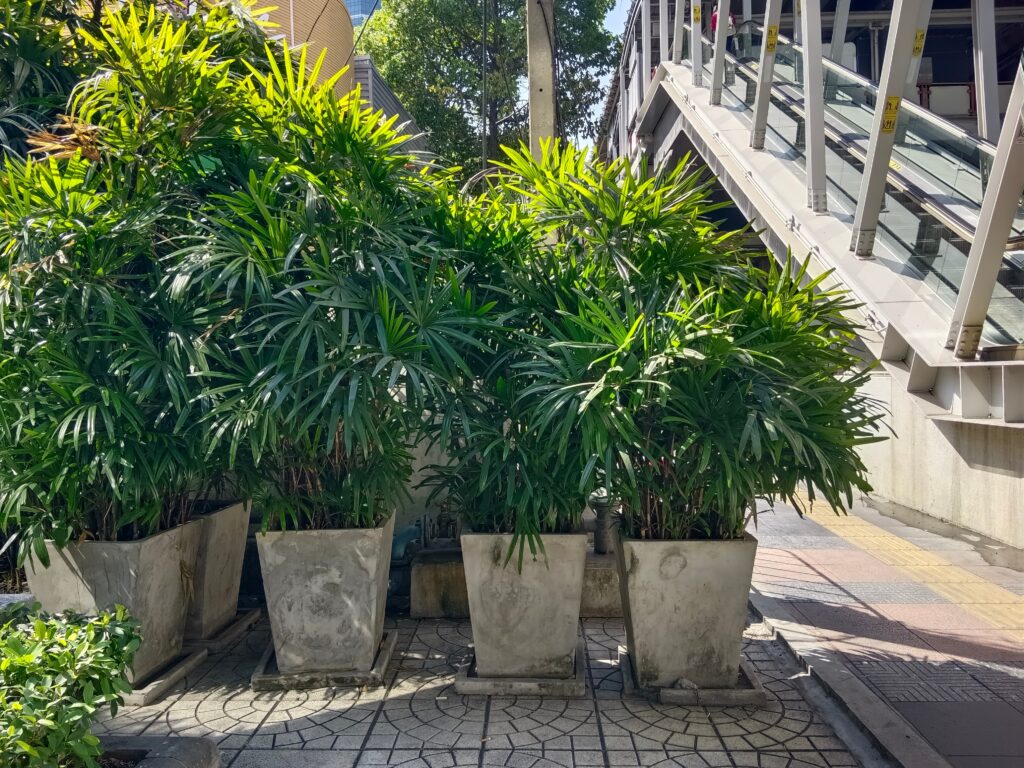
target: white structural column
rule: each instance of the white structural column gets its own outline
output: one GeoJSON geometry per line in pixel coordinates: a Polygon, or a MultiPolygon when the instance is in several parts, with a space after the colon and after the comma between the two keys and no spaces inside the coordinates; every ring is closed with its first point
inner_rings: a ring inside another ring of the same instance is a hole
{"type": "Polygon", "coordinates": [[[997,149],[979,215],[978,222],[953,315],[946,346],[954,350],[957,357],[971,359],[977,354],[984,324],[1002,262],[1014,218],[1020,206],[1021,193],[1024,188],[1024,60],[1017,71],[1004,122],[998,138],[997,149]]]}
{"type": "Polygon", "coordinates": [[[764,148],[768,114],[773,78],[779,27],[783,0],[767,0],[764,21],[764,29],[758,71],[758,77],[753,112],[750,146],[755,149],[760,150],[764,148]]]}
{"type": "Polygon", "coordinates": [[[995,24],[994,0],[972,0],[972,30],[975,72],[975,93],[979,135],[993,143],[999,133],[1000,119],[997,62],[997,46],[995,24]]]}
{"type": "MultiPolygon", "coordinates": [[[[886,53],[879,83],[868,148],[854,220],[850,249],[861,257],[871,257],[880,211],[882,206],[901,105],[907,82],[911,59],[915,52],[921,56],[917,44],[920,18],[924,15],[924,7],[929,13],[933,0],[896,0],[893,8],[886,53]]],[[[920,37],[922,47],[924,34],[922,29],[920,37]]]]}
{"type": "Polygon", "coordinates": [[[554,38],[554,13],[553,0],[527,0],[527,26],[530,146],[534,157],[541,157],[541,140],[548,140],[557,134],[556,113],[554,38]]]}
{"type": "Polygon", "coordinates": [[[625,67],[625,61],[620,61],[618,74],[619,82],[619,155],[624,156],[628,154],[629,148],[627,113],[627,81],[625,67]]]}
{"type": "Polygon", "coordinates": [[[640,103],[644,100],[651,81],[652,63],[651,4],[654,0],[642,0],[641,9],[641,69],[642,91],[640,103]]]}
{"type": "Polygon", "coordinates": [[[829,58],[836,63],[842,63],[842,58],[843,48],[845,44],[850,10],[851,0],[837,0],[837,3],[833,19],[829,54],[829,58]]]}
{"type": "Polygon", "coordinates": [[[659,11],[659,28],[660,62],[664,63],[668,61],[670,57],[669,34],[669,9],[671,0],[660,0],[659,11]]]}
{"type": "Polygon", "coordinates": [[[701,0],[691,0],[690,41],[690,59],[692,67],[692,85],[697,86],[703,85],[703,50],[702,23],[701,0]]]}
{"type": "Polygon", "coordinates": [[[803,57],[803,69],[804,113],[806,144],[805,151],[805,161],[807,188],[807,205],[815,212],[826,212],[827,206],[824,119],[824,94],[821,26],[821,0],[807,0],[803,5],[801,16],[803,57]]]}
{"type": "Polygon", "coordinates": [[[682,63],[683,55],[683,38],[685,31],[685,14],[686,0],[676,0],[675,10],[672,61],[677,64],[682,63]]]}
{"type": "Polygon", "coordinates": [[[722,91],[725,68],[725,56],[728,37],[728,21],[731,10],[731,0],[718,0],[717,11],[717,25],[714,37],[714,45],[712,69],[712,81],[710,97],[710,104],[715,105],[721,104],[722,91]]]}
{"type": "Polygon", "coordinates": [[[748,56],[751,48],[751,24],[753,17],[753,5],[752,0],[742,0],[742,12],[741,19],[743,30],[741,41],[741,50],[744,56],[748,56]]]}

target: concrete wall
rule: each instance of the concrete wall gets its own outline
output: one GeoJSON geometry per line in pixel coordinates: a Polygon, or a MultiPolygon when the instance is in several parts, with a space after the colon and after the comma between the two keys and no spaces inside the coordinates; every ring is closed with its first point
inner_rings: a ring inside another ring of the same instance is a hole
{"type": "Polygon", "coordinates": [[[324,2],[320,0],[279,0],[267,15],[270,21],[277,25],[277,29],[271,31],[271,35],[281,34],[292,48],[305,43],[309,44],[308,57],[314,62],[324,48],[327,52],[322,71],[324,77],[330,77],[347,65],[349,69],[334,88],[340,97],[354,88],[354,78],[351,61],[354,44],[354,35],[352,21],[344,4],[340,2],[324,2]]]}
{"type": "Polygon", "coordinates": [[[942,421],[927,418],[908,393],[888,375],[878,373],[869,384],[870,394],[885,403],[891,410],[889,421],[897,436],[883,443],[865,447],[861,452],[871,473],[874,495],[977,532],[1019,548],[1024,548],[1024,429],[942,421]]]}

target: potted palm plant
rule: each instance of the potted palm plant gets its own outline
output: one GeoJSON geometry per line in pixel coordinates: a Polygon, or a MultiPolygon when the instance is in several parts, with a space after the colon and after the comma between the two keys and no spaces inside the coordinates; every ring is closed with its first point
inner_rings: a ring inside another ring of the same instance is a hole
{"type": "Polygon", "coordinates": [[[735,688],[756,542],[748,530],[759,501],[783,500],[798,505],[801,486],[842,511],[855,491],[868,489],[857,447],[877,438],[881,412],[861,391],[868,375],[854,349],[857,327],[849,318],[855,306],[846,296],[828,291],[793,264],[765,269],[746,263],[735,250],[736,238],[719,232],[705,214],[706,189],[684,182],[693,175],[682,169],[635,173],[618,163],[606,167],[570,149],[556,149],[538,162],[516,152],[504,166],[527,201],[525,208],[559,257],[549,263],[558,310],[546,313],[545,333],[532,335],[533,354],[525,358],[519,372],[535,382],[524,395],[529,421],[543,424],[550,441],[569,456],[578,455],[583,487],[607,486],[621,506],[621,545],[617,548],[628,649],[640,686],[649,687],[735,688]],[[589,264],[583,275],[574,264],[589,264]]]}
{"type": "Polygon", "coordinates": [[[204,517],[202,536],[196,512],[209,510],[202,493],[222,479],[226,463],[208,451],[203,419],[210,401],[201,394],[220,316],[202,294],[179,290],[167,268],[179,247],[176,238],[197,230],[203,219],[192,215],[225,180],[211,154],[218,139],[227,153],[236,149],[225,115],[248,108],[247,93],[224,87],[247,54],[265,59],[263,37],[238,8],[212,4],[190,17],[170,16],[150,5],[116,4],[75,50],[99,71],[77,88],[62,124],[31,136],[32,159],[5,156],[0,174],[0,250],[4,258],[0,292],[3,319],[0,331],[0,526],[18,535],[34,592],[48,610],[94,611],[123,603],[139,619],[144,640],[134,660],[133,681],[147,677],[179,653],[189,604],[196,634],[209,635],[235,610],[245,530],[238,534],[239,509],[204,517]],[[213,59],[208,40],[220,39],[238,58],[213,59]],[[234,535],[212,535],[227,518],[234,535]]]}
{"type": "Polygon", "coordinates": [[[394,514],[407,492],[412,455],[424,412],[441,390],[437,382],[460,364],[458,350],[479,313],[474,298],[461,292],[460,266],[429,229],[442,196],[383,116],[361,105],[357,94],[338,99],[332,89],[338,76],[321,79],[320,64],[306,60],[304,51],[296,62],[273,63],[238,84],[250,107],[232,129],[243,137],[245,162],[266,162],[256,169],[243,166],[204,218],[204,232],[181,250],[173,282],[185,293],[198,293],[221,317],[211,335],[210,374],[203,396],[213,403],[206,421],[210,451],[224,450],[233,463],[246,457],[258,471],[251,495],[264,520],[257,540],[275,654],[260,685],[303,685],[325,680],[364,679],[379,667],[394,514]]]}
{"type": "Polygon", "coordinates": [[[475,675],[480,678],[574,678],[587,537],[579,529],[586,500],[577,481],[551,446],[539,438],[521,410],[518,380],[499,371],[480,377],[474,386],[464,388],[437,426],[449,438],[443,443],[449,463],[435,467],[427,481],[462,523],[461,543],[473,636],[475,675]]]}

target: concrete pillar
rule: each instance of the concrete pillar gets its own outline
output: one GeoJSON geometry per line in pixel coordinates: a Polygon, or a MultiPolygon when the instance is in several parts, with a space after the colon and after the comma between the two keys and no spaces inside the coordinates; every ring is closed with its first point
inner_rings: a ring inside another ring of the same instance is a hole
{"type": "Polygon", "coordinates": [[[754,102],[750,144],[753,149],[760,150],[764,148],[768,112],[769,108],[780,19],[783,0],[767,0],[764,21],[764,30],[758,70],[757,88],[754,102]]]}
{"type": "Polygon", "coordinates": [[[554,19],[553,0],[527,0],[527,27],[529,106],[529,128],[531,153],[538,158],[541,154],[541,139],[548,140],[557,135],[554,42],[554,19]]]}
{"type": "Polygon", "coordinates": [[[712,83],[710,97],[710,104],[715,105],[721,104],[722,89],[725,70],[725,56],[728,37],[728,21],[731,10],[731,0],[718,0],[717,13],[717,25],[714,37],[714,53],[712,71],[712,83]]]}
{"type": "Polygon", "coordinates": [[[973,359],[977,353],[983,328],[1015,215],[1019,209],[1024,180],[1024,60],[1018,68],[1006,115],[998,139],[997,148],[978,219],[978,223],[954,310],[946,345],[960,358],[973,359]]]}
{"type": "Polygon", "coordinates": [[[692,85],[699,87],[703,84],[703,63],[704,57],[702,31],[702,15],[701,0],[691,0],[690,47],[690,56],[692,67],[692,85]]]}
{"type": "Polygon", "coordinates": [[[825,212],[827,208],[824,119],[824,96],[820,0],[807,0],[802,9],[801,20],[802,31],[804,116],[806,128],[806,141],[805,160],[807,191],[807,205],[813,212],[825,212]]]}
{"type": "Polygon", "coordinates": [[[972,0],[972,34],[975,69],[974,73],[978,127],[978,132],[981,137],[994,142],[999,134],[1000,126],[1000,110],[998,86],[997,58],[998,52],[995,25],[994,0],[972,0]]]}
{"type": "Polygon", "coordinates": [[[902,100],[905,91],[911,59],[916,49],[918,25],[926,9],[929,14],[933,0],[896,0],[893,8],[887,47],[873,116],[868,149],[854,220],[850,249],[859,257],[866,258],[871,256],[884,195],[902,100]]]}

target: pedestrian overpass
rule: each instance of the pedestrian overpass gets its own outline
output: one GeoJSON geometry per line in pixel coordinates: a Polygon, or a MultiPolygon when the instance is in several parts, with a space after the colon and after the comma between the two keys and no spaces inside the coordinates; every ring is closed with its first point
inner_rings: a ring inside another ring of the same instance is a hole
{"type": "MultiPolygon", "coordinates": [[[[877,85],[825,56],[819,9],[805,1],[799,23],[802,46],[779,34],[780,0],[768,0],[764,21],[744,24],[738,45],[729,45],[722,28],[714,41],[702,34],[699,2],[689,12],[681,1],[638,0],[633,10],[641,23],[628,40],[606,114],[605,155],[629,155],[635,162],[670,163],[695,150],[776,257],[810,258],[813,273],[831,270],[834,283],[850,290],[862,305],[864,346],[880,363],[879,395],[892,411],[899,438],[875,458],[875,484],[885,496],[1024,547],[1024,516],[1020,515],[1020,490],[1024,485],[1024,293],[1024,125],[1024,69],[1019,69],[998,140],[990,144],[904,98],[908,83],[915,83],[931,6],[930,0],[896,0],[880,79],[877,85]],[[935,472],[956,487],[936,490],[935,472]],[[985,503],[991,510],[966,509],[985,503]]],[[[724,19],[730,4],[721,0],[717,12],[724,19]]]]}

